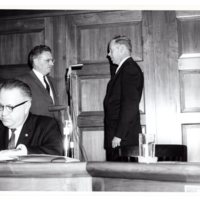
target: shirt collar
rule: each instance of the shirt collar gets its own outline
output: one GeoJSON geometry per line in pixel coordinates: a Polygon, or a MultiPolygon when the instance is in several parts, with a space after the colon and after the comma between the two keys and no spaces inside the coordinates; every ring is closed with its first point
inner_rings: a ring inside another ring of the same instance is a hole
{"type": "Polygon", "coordinates": [[[124,58],[119,64],[116,70],[115,74],[116,74],[124,62],[129,58],[131,57],[129,56],[128,56],[124,58]]]}
{"type": "Polygon", "coordinates": [[[33,71],[39,79],[43,79],[43,77],[44,75],[38,71],[33,68],[32,71],[33,69],[33,71]]]}

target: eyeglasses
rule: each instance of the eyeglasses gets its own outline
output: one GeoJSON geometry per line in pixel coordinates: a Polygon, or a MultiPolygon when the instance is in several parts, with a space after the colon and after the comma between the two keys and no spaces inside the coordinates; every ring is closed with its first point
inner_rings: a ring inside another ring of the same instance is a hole
{"type": "Polygon", "coordinates": [[[55,63],[55,59],[46,59],[45,61],[49,63],[50,62],[52,62],[54,64],[55,63]]]}
{"type": "Polygon", "coordinates": [[[0,112],[3,112],[4,110],[5,108],[6,110],[10,115],[11,111],[12,113],[15,108],[20,106],[26,103],[27,102],[28,102],[28,100],[23,102],[14,106],[5,105],[7,106],[0,105],[0,112]]]}

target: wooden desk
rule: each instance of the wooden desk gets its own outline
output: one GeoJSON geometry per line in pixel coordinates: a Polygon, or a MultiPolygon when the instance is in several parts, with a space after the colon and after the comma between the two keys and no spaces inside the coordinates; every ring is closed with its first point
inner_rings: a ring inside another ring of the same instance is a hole
{"type": "Polygon", "coordinates": [[[14,191],[92,191],[92,177],[87,173],[86,168],[86,163],[80,163],[82,162],[74,163],[21,163],[9,162],[7,163],[0,163],[0,191],[9,191],[7,190],[14,191]]]}
{"type": "Polygon", "coordinates": [[[90,162],[86,163],[82,162],[66,163],[21,163],[9,162],[7,163],[0,163],[0,190],[3,191],[78,191],[140,191],[138,192],[150,191],[154,192],[171,191],[177,192],[182,191],[200,191],[200,163],[161,163],[151,164],[129,163],[101,162],[90,162]]]}
{"type": "Polygon", "coordinates": [[[200,191],[200,163],[158,163],[152,164],[130,163],[125,163],[103,162],[95,162],[87,164],[87,170],[93,178],[93,191],[136,191],[143,192],[147,191],[156,192],[166,192],[195,191],[200,191]]]}

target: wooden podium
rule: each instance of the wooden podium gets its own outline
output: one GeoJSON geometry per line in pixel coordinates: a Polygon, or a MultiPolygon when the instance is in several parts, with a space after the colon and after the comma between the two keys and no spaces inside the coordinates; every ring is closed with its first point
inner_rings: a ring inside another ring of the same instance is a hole
{"type": "Polygon", "coordinates": [[[115,191],[150,192],[179,192],[200,191],[200,163],[172,162],[161,162],[150,164],[114,162],[74,162],[44,163],[40,162],[36,163],[15,161],[9,161],[7,162],[0,162],[0,191],[115,191]]]}

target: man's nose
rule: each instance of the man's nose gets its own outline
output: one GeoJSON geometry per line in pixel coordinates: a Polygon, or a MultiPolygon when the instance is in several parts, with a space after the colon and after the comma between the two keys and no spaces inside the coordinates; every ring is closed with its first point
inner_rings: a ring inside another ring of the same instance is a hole
{"type": "Polygon", "coordinates": [[[5,107],[4,108],[1,112],[1,115],[4,116],[9,114],[9,113],[5,107]]]}
{"type": "Polygon", "coordinates": [[[49,64],[53,66],[54,65],[54,61],[52,60],[50,60],[49,64]]]}

